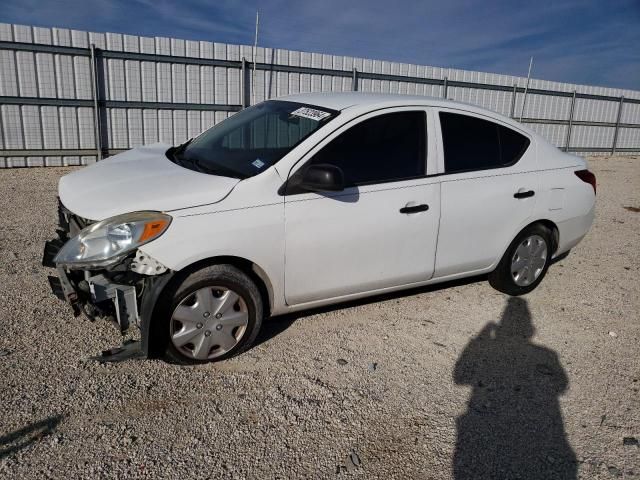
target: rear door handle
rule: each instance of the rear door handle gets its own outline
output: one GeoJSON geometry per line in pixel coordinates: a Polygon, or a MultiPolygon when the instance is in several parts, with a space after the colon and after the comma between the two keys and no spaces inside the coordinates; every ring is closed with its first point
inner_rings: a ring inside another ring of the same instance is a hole
{"type": "Polygon", "coordinates": [[[411,202],[402,208],[400,208],[399,212],[403,214],[411,214],[426,211],[430,208],[427,204],[416,205],[411,203],[411,202]]]}
{"type": "Polygon", "coordinates": [[[519,191],[514,194],[514,198],[519,199],[521,199],[531,197],[535,195],[535,192],[532,190],[525,191],[524,189],[520,189],[519,191]]]}

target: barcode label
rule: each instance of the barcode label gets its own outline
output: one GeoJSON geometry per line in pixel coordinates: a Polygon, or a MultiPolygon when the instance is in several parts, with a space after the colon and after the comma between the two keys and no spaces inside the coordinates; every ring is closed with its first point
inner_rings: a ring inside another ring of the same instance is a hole
{"type": "Polygon", "coordinates": [[[323,111],[307,107],[301,107],[290,114],[293,115],[317,121],[319,121],[331,115],[330,113],[323,111]]]}

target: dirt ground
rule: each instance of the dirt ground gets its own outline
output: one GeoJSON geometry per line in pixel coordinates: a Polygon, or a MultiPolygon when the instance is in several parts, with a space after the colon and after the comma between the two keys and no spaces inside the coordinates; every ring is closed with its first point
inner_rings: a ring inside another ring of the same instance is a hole
{"type": "Polygon", "coordinates": [[[46,276],[52,273],[40,265],[43,242],[54,234],[56,183],[69,168],[0,170],[0,399],[0,478],[352,478],[485,478],[640,479],[640,279],[640,157],[596,157],[589,160],[598,180],[597,219],[588,237],[566,258],[553,266],[537,291],[516,300],[496,292],[483,279],[418,290],[324,310],[269,320],[257,346],[238,358],[212,365],[184,368],[159,361],[132,361],[104,365],[89,358],[121,341],[111,325],[74,318],[69,308],[50,293],[46,276]]]}

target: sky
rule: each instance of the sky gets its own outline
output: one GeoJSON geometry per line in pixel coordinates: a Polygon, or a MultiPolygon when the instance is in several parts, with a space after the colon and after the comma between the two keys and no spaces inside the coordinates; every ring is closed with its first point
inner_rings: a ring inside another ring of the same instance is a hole
{"type": "Polygon", "coordinates": [[[564,0],[550,1],[488,0],[482,1],[460,0],[243,0],[1,0],[0,22],[104,32],[112,32],[253,45],[255,12],[260,11],[259,46],[279,48],[526,76],[530,57],[534,57],[532,77],[565,82],[640,90],[640,0],[564,0]]]}

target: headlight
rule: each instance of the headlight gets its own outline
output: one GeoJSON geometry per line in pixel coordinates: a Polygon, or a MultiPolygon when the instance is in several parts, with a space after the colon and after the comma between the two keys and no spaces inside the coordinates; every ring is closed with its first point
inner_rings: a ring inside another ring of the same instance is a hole
{"type": "Polygon", "coordinates": [[[109,218],[85,228],[76,236],[68,241],[60,250],[54,260],[57,265],[65,266],[70,268],[79,267],[104,267],[118,262],[133,250],[157,238],[165,232],[171,221],[171,216],[158,212],[144,211],[125,214],[109,218]]]}

